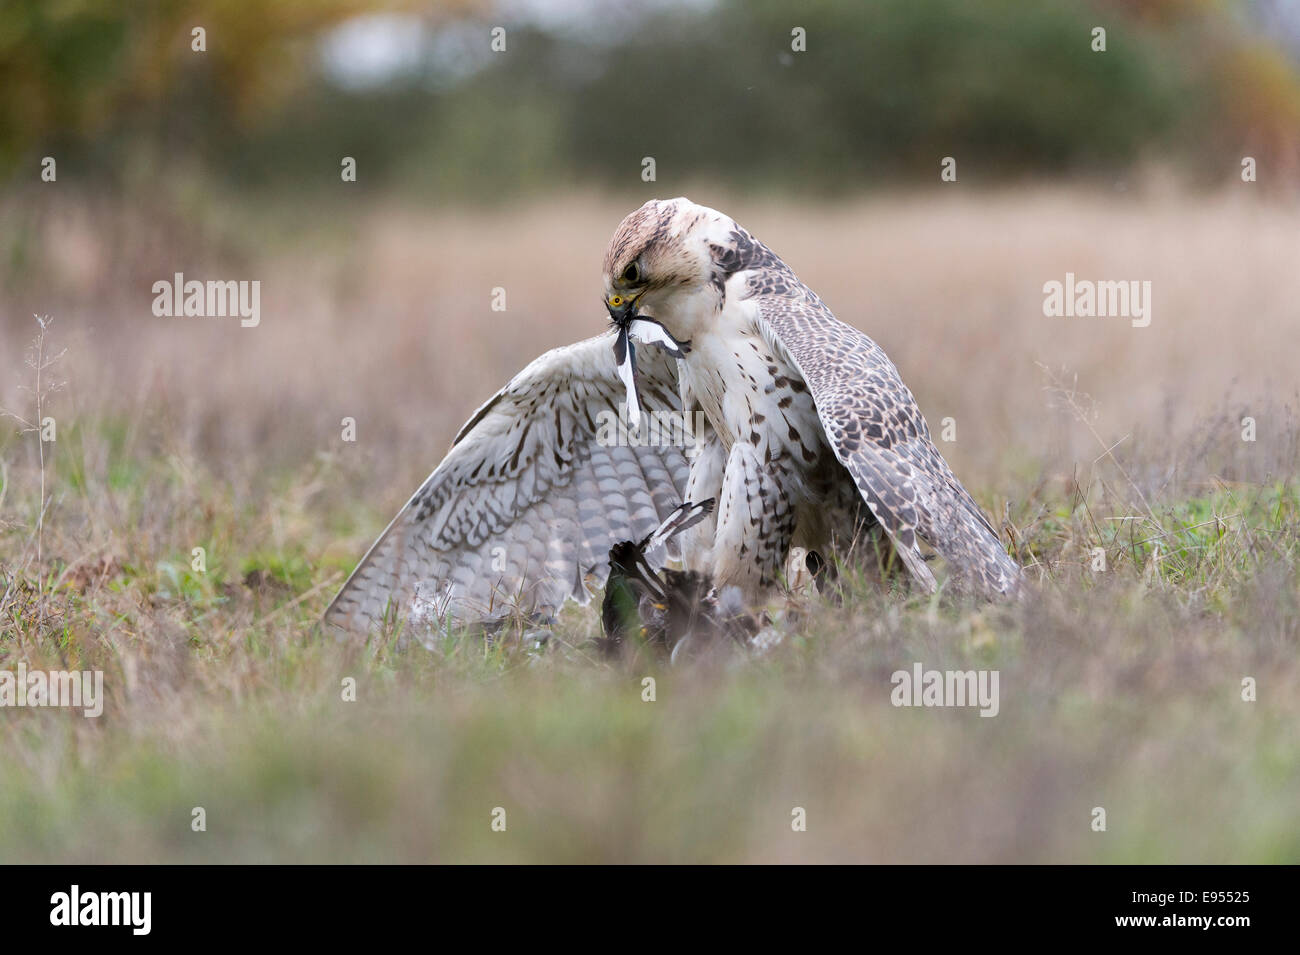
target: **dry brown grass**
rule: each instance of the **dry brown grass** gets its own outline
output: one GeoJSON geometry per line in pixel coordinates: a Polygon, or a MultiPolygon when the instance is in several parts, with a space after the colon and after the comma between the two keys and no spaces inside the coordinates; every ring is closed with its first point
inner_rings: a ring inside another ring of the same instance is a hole
{"type": "Polygon", "coordinates": [[[799,598],[786,642],[766,659],[683,672],[646,659],[610,668],[586,652],[594,615],[574,610],[546,652],[461,638],[432,653],[332,645],[311,626],[341,575],[436,460],[473,407],[540,351],[601,331],[598,266],[608,234],[638,199],[584,196],[517,207],[431,211],[388,201],[300,210],[212,207],[190,212],[86,200],[9,197],[6,212],[23,225],[25,264],[0,297],[0,406],[22,407],[22,355],[35,329],[31,313],[52,314],[66,387],[51,399],[60,434],[49,463],[50,507],[41,561],[26,559],[39,494],[37,446],[31,438],[1,435],[0,560],[18,595],[0,618],[0,665],[104,667],[109,709],[99,722],[62,713],[5,711],[0,735],[0,856],[28,859],[563,859],[1186,861],[1295,860],[1297,645],[1297,420],[1293,409],[1300,272],[1295,267],[1296,208],[1255,203],[1247,195],[1114,194],[1048,188],[973,196],[941,193],[798,207],[695,188],[691,198],[725,209],[767,242],[843,317],[888,349],[933,425],[953,415],[959,440],[940,447],[986,508],[1008,518],[1039,583],[1021,606],[980,609],[857,588],[842,608],[799,598]],[[1003,715],[894,709],[888,702],[888,673],[916,659],[932,667],[994,666],[1002,671],[1003,715]],[[262,280],[262,324],[152,317],[150,283],[181,269],[190,277],[262,280]],[[1045,319],[1041,287],[1071,270],[1083,278],[1150,279],[1155,318],[1145,330],[1118,319],[1045,319]],[[489,833],[488,811],[510,805],[511,837],[489,833]],[[204,837],[188,831],[194,804],[216,819],[204,837]],[[810,807],[809,833],[789,833],[792,805],[810,807]],[[338,702],[342,675],[359,678],[359,703],[338,702]],[[1108,806],[1111,832],[1089,832],[1092,806],[1108,806]],[[659,703],[639,701],[643,674],[660,678],[659,703]],[[190,547],[208,548],[209,573],[189,573],[190,547]],[[1260,702],[1238,701],[1243,675],[1259,678],[1260,702]],[[1107,575],[1086,569],[1092,546],[1107,548],[1107,575]],[[358,419],[357,444],[339,441],[341,417],[358,419]],[[508,312],[489,310],[492,287],[507,288],[508,312]],[[1240,441],[1242,416],[1258,419],[1258,441],[1240,441]]]}
{"type": "MultiPolygon", "coordinates": [[[[57,203],[30,243],[42,277],[4,296],[4,349],[13,355],[29,341],[31,313],[54,314],[73,347],[75,397],[89,410],[168,409],[180,444],[201,451],[328,447],[344,413],[364,422],[362,448],[423,470],[478,401],[543,349],[601,332],[598,265],[605,241],[622,214],[637,201],[578,197],[558,202],[434,213],[389,203],[334,208],[294,230],[280,218],[218,217],[217,238],[196,238],[181,229],[174,244],[156,235],[170,227],[116,210],[98,219],[79,205],[57,203]],[[264,323],[246,331],[230,322],[152,317],[149,284],[179,269],[193,276],[261,278],[264,323]],[[507,288],[509,311],[489,310],[491,288],[507,288]]],[[[835,206],[790,206],[696,189],[692,197],[726,209],[776,249],[840,316],[870,332],[892,355],[933,423],[949,414],[959,419],[959,441],[945,450],[976,486],[1004,486],[1007,454],[1072,462],[1088,451],[1048,408],[1039,363],[1077,375],[1079,387],[1095,397],[1102,433],[1171,433],[1223,409],[1226,398],[1247,410],[1292,399],[1300,276],[1293,259],[1297,208],[1270,206],[1233,193],[1207,198],[1123,196],[1047,189],[991,195],[863,200],[835,206]],[[1041,286],[1070,270],[1083,277],[1150,279],[1156,311],[1150,328],[1134,329],[1121,319],[1044,318],[1041,286]]],[[[2,398],[12,404],[17,380],[7,375],[2,398]]],[[[393,475],[404,490],[409,473],[393,475]]]]}

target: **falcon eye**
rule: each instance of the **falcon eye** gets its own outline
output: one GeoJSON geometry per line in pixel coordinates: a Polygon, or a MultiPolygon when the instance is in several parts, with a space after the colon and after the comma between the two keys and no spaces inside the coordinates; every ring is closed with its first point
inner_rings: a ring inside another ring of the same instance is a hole
{"type": "Polygon", "coordinates": [[[640,271],[637,263],[633,262],[624,270],[621,277],[624,282],[629,283],[636,283],[640,277],[640,271]]]}

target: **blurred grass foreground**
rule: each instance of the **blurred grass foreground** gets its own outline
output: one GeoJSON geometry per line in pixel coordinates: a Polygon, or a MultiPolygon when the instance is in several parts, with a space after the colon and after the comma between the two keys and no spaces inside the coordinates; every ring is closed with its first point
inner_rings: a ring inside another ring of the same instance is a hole
{"type": "Polygon", "coordinates": [[[18,0],[0,10],[0,668],[102,670],[104,711],[0,707],[0,860],[7,862],[441,861],[446,862],[1300,862],[1300,424],[1296,388],[1300,18],[1287,2],[777,2],[245,3],[206,0],[127,4],[18,0]],[[840,317],[876,337],[896,362],[936,433],[953,422],[940,448],[1029,570],[1031,592],[1018,604],[985,606],[880,589],[851,577],[842,603],[797,586],[767,608],[782,639],[766,653],[725,653],[679,668],[646,651],[612,662],[596,654],[594,609],[570,607],[546,640],[449,632],[433,649],[334,642],[315,626],[333,591],[483,398],[544,349],[600,333],[599,258],[618,219],[647,198],[681,194],[725,210],[773,247],[840,317]],[[261,323],[156,317],[151,285],[175,274],[260,281],[261,323]],[[1151,324],[1044,315],[1043,285],[1067,275],[1151,282],[1151,324]],[[914,666],[1000,673],[999,714],[893,706],[891,675],[914,666]],[[956,157],[957,181],[940,180],[942,157],[956,157]]]}

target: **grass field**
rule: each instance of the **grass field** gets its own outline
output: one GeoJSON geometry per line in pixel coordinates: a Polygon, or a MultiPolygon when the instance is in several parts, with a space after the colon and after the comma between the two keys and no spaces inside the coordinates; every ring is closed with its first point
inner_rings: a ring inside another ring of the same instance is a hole
{"type": "Polygon", "coordinates": [[[384,200],[304,210],[216,203],[141,205],[11,195],[0,330],[0,406],[32,422],[54,417],[58,439],[43,445],[9,418],[0,431],[0,668],[103,669],[107,703],[98,720],[54,708],[0,710],[0,861],[40,861],[737,861],[1300,862],[1300,427],[1295,382],[1300,293],[1294,205],[1148,189],[1122,194],[1051,188],[950,198],[916,194],[822,207],[751,200],[703,189],[688,194],[728,211],[781,254],[842,318],[864,329],[887,348],[936,431],[952,417],[956,439],[938,445],[1029,568],[1030,590],[1019,604],[981,606],[852,584],[842,606],[800,591],[770,607],[784,640],[764,655],[727,654],[679,668],[647,654],[612,663],[595,653],[596,612],[571,606],[546,647],[454,634],[433,650],[338,643],[315,624],[343,577],[481,400],[543,349],[600,332],[599,257],[618,219],[644,197],[595,197],[483,210],[414,210],[384,200]],[[262,323],[153,317],[151,283],[174,274],[262,281],[262,323]],[[890,674],[919,662],[932,669],[997,669],[1000,713],[893,707],[890,674]],[[1042,285],[1071,271],[1081,278],[1151,280],[1153,321],[1044,317],[1042,285]],[[47,364],[36,383],[33,313],[52,316],[39,349],[47,364]],[[356,418],[357,442],[341,441],[342,418],[356,418]],[[506,289],[507,311],[489,309],[495,287],[506,289]],[[206,810],[206,831],[191,830],[194,807],[206,810]],[[794,808],[806,810],[807,831],[792,831],[794,808]],[[1106,809],[1106,832],[1093,831],[1094,807],[1106,809]],[[206,571],[192,570],[193,548],[205,548],[206,571]],[[644,678],[656,679],[655,702],[642,701],[644,678]]]}

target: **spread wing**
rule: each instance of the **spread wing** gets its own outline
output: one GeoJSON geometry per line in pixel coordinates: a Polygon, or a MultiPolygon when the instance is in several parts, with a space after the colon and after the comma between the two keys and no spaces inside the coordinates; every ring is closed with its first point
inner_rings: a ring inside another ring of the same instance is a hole
{"type": "MultiPolygon", "coordinates": [[[[459,433],[449,453],[379,537],[326,611],[325,620],[348,631],[364,632],[394,613],[414,626],[496,620],[517,612],[551,617],[568,598],[585,604],[590,596],[584,581],[604,583],[610,546],[621,540],[638,540],[653,532],[678,506],[690,470],[685,448],[666,442],[630,442],[618,411],[626,393],[618,375],[608,335],[549,351],[531,363],[476,412],[459,433]]],[[[675,361],[657,349],[645,349],[638,357],[637,375],[643,409],[650,415],[680,412],[675,361]]]]}
{"type": "Polygon", "coordinates": [[[765,248],[748,256],[759,265],[747,282],[765,337],[776,350],[783,351],[807,382],[831,448],[853,479],[872,512],[890,536],[912,576],[929,591],[937,586],[921,554],[921,541],[943,556],[959,579],[988,595],[1013,593],[1019,585],[1021,568],[1005,551],[993,527],[934,446],[920,409],[882,348],[862,332],[839,321],[811,290],[798,281],[788,267],[765,248]]]}

